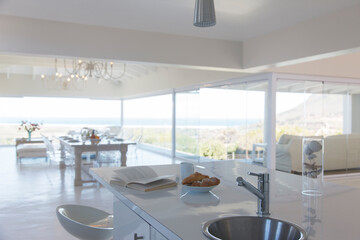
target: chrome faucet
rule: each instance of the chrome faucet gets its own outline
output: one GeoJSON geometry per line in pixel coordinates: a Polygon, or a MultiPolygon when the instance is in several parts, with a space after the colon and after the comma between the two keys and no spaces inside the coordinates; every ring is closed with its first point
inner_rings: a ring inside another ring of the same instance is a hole
{"type": "Polygon", "coordinates": [[[250,183],[246,181],[241,177],[237,177],[238,186],[242,186],[249,191],[258,197],[258,204],[257,208],[258,208],[257,212],[258,216],[268,216],[270,215],[269,208],[270,203],[269,200],[269,174],[267,173],[259,173],[248,172],[249,175],[256,176],[258,177],[258,188],[255,187],[250,183]]]}

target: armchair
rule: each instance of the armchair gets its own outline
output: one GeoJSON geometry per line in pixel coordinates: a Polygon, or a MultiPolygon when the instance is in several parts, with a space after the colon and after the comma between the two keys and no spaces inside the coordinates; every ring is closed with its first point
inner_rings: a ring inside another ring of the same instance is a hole
{"type": "MultiPolygon", "coordinates": [[[[299,136],[283,134],[276,145],[276,169],[282,171],[286,172],[290,172],[301,173],[302,171],[302,142],[303,136],[299,136]]],[[[305,136],[308,138],[314,137],[316,136],[305,136]]]]}

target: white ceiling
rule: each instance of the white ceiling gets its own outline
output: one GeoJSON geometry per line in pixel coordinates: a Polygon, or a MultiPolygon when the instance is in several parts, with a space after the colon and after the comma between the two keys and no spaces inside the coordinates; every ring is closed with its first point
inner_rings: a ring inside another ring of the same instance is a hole
{"type": "Polygon", "coordinates": [[[196,28],[192,24],[195,0],[79,0],[38,0],[34,1],[24,0],[0,0],[0,15],[7,15],[65,22],[112,27],[173,34],[240,41],[288,27],[295,24],[350,7],[359,4],[360,0],[241,0],[215,0],[217,23],[216,27],[206,28],[196,28]]]}
{"type": "MultiPolygon", "coordinates": [[[[333,13],[360,4],[360,0],[234,0],[215,0],[217,23],[216,27],[204,28],[196,28],[192,24],[195,0],[69,0],[38,0],[34,1],[24,0],[0,0],[0,15],[5,15],[55,21],[136,30],[227,40],[241,41],[257,37],[279,30],[288,28],[293,25],[333,13]]],[[[360,63],[360,53],[355,53],[321,60],[268,69],[258,71],[266,71],[332,76],[360,78],[360,68],[353,63],[360,63]]],[[[39,75],[43,73],[54,71],[54,58],[49,58],[8,55],[0,55],[0,73],[16,74],[39,75]]],[[[163,66],[139,63],[128,63],[127,72],[124,81],[142,77],[160,70],[168,68],[163,66]]]]}

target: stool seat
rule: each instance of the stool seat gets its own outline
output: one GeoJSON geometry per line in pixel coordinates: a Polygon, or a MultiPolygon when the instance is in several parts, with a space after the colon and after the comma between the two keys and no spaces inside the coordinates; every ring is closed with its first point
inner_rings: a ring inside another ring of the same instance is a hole
{"type": "Polygon", "coordinates": [[[59,221],[66,231],[67,231],[72,235],[80,239],[87,240],[101,240],[110,239],[113,234],[113,215],[101,210],[87,206],[79,205],[70,205],[62,205],[57,207],[56,210],[57,217],[59,221]]]}

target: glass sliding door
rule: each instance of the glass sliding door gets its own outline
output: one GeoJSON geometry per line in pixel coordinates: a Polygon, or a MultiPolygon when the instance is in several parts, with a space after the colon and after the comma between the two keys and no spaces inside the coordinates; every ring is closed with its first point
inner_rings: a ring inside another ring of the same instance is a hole
{"type": "MultiPolygon", "coordinates": [[[[305,119],[304,112],[305,106],[305,102],[310,95],[304,93],[305,91],[305,81],[287,81],[283,80],[281,81],[277,81],[276,106],[276,141],[278,142],[281,138],[284,135],[291,135],[302,136],[306,131],[305,119]]],[[[286,139],[282,139],[283,141],[286,139]]]]}
{"type": "Polygon", "coordinates": [[[276,105],[276,169],[287,172],[297,172],[301,173],[302,169],[302,136],[314,136],[318,130],[322,128],[322,117],[323,107],[321,95],[323,86],[316,82],[278,80],[277,82],[276,105]],[[314,95],[308,91],[316,91],[316,95],[314,95]],[[317,94],[320,93],[320,98],[317,94]]]}
{"type": "Polygon", "coordinates": [[[70,132],[77,133],[84,127],[95,129],[100,133],[104,131],[107,126],[120,126],[120,117],[121,107],[120,100],[99,100],[83,98],[66,98],[44,97],[25,97],[23,98],[0,98],[0,104],[2,108],[0,115],[0,129],[2,134],[0,137],[0,145],[7,145],[14,144],[14,139],[17,138],[27,137],[27,133],[23,130],[18,129],[21,121],[28,121],[34,123],[41,123],[41,129],[32,133],[32,137],[41,137],[41,134],[51,137],[65,135],[70,132]]]}
{"type": "Polygon", "coordinates": [[[246,130],[245,141],[246,145],[241,148],[246,149],[245,154],[246,152],[245,159],[249,158],[253,163],[257,163],[266,166],[266,154],[267,144],[268,144],[265,140],[265,120],[266,116],[265,113],[265,109],[270,106],[266,99],[269,89],[267,81],[258,81],[254,82],[250,82],[246,84],[246,99],[245,103],[246,115],[246,130]]]}
{"type": "Polygon", "coordinates": [[[246,108],[244,108],[245,104],[246,94],[244,90],[244,85],[238,86],[237,87],[224,85],[218,88],[202,88],[200,91],[201,102],[200,129],[200,137],[199,141],[200,149],[200,156],[217,160],[225,160],[235,158],[235,153],[237,149],[240,149],[241,137],[242,135],[241,128],[246,128],[246,108]]]}
{"type": "Polygon", "coordinates": [[[171,136],[172,98],[171,94],[157,96],[128,100],[124,100],[124,127],[124,138],[129,139],[153,146],[168,153],[171,149],[171,136]]]}
{"type": "Polygon", "coordinates": [[[290,172],[294,172],[300,174],[302,171],[302,140],[304,136],[311,137],[323,137],[324,127],[324,108],[325,100],[323,92],[324,92],[324,84],[321,82],[315,81],[277,80],[276,107],[276,169],[281,171],[290,172]]]}
{"type": "MultiPolygon", "coordinates": [[[[337,143],[338,147],[338,151],[336,153],[339,159],[346,159],[346,173],[355,173],[359,172],[360,166],[360,85],[356,84],[347,84],[347,95],[343,94],[344,104],[343,134],[337,136],[339,139],[337,143]],[[340,139],[342,144],[341,146],[339,143],[340,139]],[[345,142],[346,144],[342,143],[345,142]]],[[[335,136],[331,138],[335,140],[335,136]]],[[[330,137],[327,139],[330,140],[330,137]]]]}
{"type": "Polygon", "coordinates": [[[254,144],[261,144],[261,149],[255,151],[264,157],[264,120],[265,94],[267,87],[267,82],[257,82],[255,83],[228,84],[210,88],[202,88],[198,91],[182,93],[177,93],[176,117],[177,115],[176,144],[177,155],[185,153],[200,156],[200,160],[208,161],[213,160],[241,159],[244,160],[249,159],[252,155],[254,144]]]}
{"type": "MultiPolygon", "coordinates": [[[[206,157],[219,160],[236,159],[247,159],[252,156],[253,144],[263,144],[264,134],[264,114],[265,94],[266,86],[262,83],[248,83],[225,85],[218,88],[205,88],[200,90],[201,102],[201,112],[200,147],[200,155],[206,157]]],[[[264,147],[262,149],[258,151],[264,151],[264,147]]]]}
{"type": "Polygon", "coordinates": [[[330,174],[345,173],[357,170],[360,166],[360,135],[359,120],[360,98],[358,98],[360,91],[360,86],[355,84],[342,83],[338,82],[310,81],[295,81],[277,80],[276,123],[276,136],[277,140],[276,149],[276,168],[281,171],[301,173],[302,169],[302,136],[324,138],[324,169],[326,175],[330,174]]]}
{"type": "Polygon", "coordinates": [[[192,160],[197,162],[199,159],[199,137],[200,115],[200,94],[198,90],[183,92],[176,93],[176,157],[184,157],[192,160]]]}
{"type": "Polygon", "coordinates": [[[303,124],[305,130],[302,135],[305,136],[318,136],[323,137],[324,133],[324,128],[325,108],[326,100],[330,100],[331,96],[327,99],[325,99],[324,88],[324,83],[315,81],[305,81],[304,88],[304,126],[303,124]]]}

